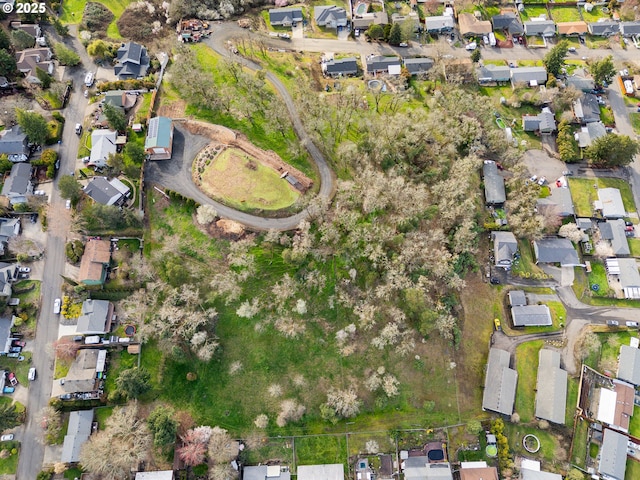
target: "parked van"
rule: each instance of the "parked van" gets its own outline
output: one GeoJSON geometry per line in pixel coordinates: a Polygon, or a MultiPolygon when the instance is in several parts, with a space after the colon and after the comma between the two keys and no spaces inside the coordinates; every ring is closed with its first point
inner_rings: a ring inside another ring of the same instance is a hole
{"type": "Polygon", "coordinates": [[[28,380],[30,381],[34,381],[36,378],[36,369],[35,367],[31,367],[28,372],[28,380]]]}
{"type": "Polygon", "coordinates": [[[85,77],[85,83],[86,87],[90,87],[93,85],[94,81],[94,76],[93,72],[88,72],[85,77]]]}

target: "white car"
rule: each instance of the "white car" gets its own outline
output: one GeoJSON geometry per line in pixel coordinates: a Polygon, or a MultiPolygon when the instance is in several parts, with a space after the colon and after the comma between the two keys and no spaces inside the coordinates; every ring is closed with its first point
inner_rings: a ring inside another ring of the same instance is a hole
{"type": "Polygon", "coordinates": [[[0,441],[10,441],[14,439],[14,435],[12,434],[5,434],[0,437],[0,441]]]}
{"type": "Polygon", "coordinates": [[[31,271],[30,267],[19,267],[19,273],[30,273],[31,271]]]}
{"type": "Polygon", "coordinates": [[[54,302],[54,306],[53,310],[54,314],[60,314],[61,308],[61,300],[60,298],[56,298],[54,302]]]}
{"type": "Polygon", "coordinates": [[[477,47],[477,43],[475,42],[471,42],[465,46],[466,50],[471,51],[475,50],[477,47]]]}
{"type": "Polygon", "coordinates": [[[65,205],[65,207],[68,211],[71,207],[71,200],[69,199],[67,199],[65,205]]]}
{"type": "Polygon", "coordinates": [[[93,72],[88,72],[85,77],[85,83],[86,87],[90,87],[93,85],[94,81],[94,76],[93,72]]]}
{"type": "Polygon", "coordinates": [[[36,369],[35,367],[31,367],[28,372],[28,380],[30,381],[34,381],[36,378],[36,369]]]}

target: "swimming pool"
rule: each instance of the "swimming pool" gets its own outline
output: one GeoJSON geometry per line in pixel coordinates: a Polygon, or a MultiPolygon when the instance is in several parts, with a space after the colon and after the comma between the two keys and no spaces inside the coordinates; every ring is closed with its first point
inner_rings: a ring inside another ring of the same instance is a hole
{"type": "Polygon", "coordinates": [[[367,12],[367,9],[368,7],[366,3],[359,3],[356,7],[356,14],[358,15],[362,15],[367,12]]]}

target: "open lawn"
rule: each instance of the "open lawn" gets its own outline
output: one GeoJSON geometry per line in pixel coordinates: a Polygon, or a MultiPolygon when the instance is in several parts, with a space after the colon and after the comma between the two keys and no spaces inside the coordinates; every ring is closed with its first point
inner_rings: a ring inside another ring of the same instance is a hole
{"type": "Polygon", "coordinates": [[[19,455],[20,443],[16,441],[11,441],[9,442],[0,442],[0,450],[6,450],[9,452],[9,456],[6,458],[0,458],[0,475],[13,475],[17,472],[17,468],[19,455]],[[14,449],[18,450],[15,454],[10,452],[14,449]]]}
{"type": "Polygon", "coordinates": [[[579,418],[575,427],[573,441],[573,446],[571,462],[577,466],[584,469],[587,453],[588,427],[589,423],[583,419],[579,418]]]}
{"type": "Polygon", "coordinates": [[[618,356],[620,352],[620,346],[624,344],[629,345],[631,336],[637,337],[636,333],[632,333],[628,331],[621,331],[614,333],[598,333],[602,345],[598,370],[602,372],[610,372],[614,377],[617,370],[618,362],[618,356]]]}
{"type": "Polygon", "coordinates": [[[566,408],[565,423],[569,428],[573,427],[575,412],[576,414],[576,408],[578,395],[579,385],[579,378],[568,377],[568,381],[567,398],[566,408]]]}
{"type": "Polygon", "coordinates": [[[604,125],[613,127],[615,124],[615,120],[614,115],[610,107],[606,106],[600,105],[600,113],[601,121],[602,121],[604,125]]]}
{"type": "Polygon", "coordinates": [[[593,202],[598,199],[597,192],[597,188],[619,188],[625,208],[628,212],[637,211],[633,198],[632,192],[628,183],[622,179],[610,178],[583,179],[573,178],[569,178],[569,185],[577,216],[592,216],[593,212],[593,202]]]}
{"type": "Polygon", "coordinates": [[[636,411],[634,406],[634,414],[631,418],[630,422],[629,431],[630,435],[637,437],[640,437],[640,411],[636,411]]]}
{"type": "Polygon", "coordinates": [[[5,356],[0,356],[0,370],[4,370],[15,373],[16,377],[20,384],[28,388],[29,384],[28,377],[28,371],[31,366],[32,354],[31,352],[24,352],[20,354],[25,357],[24,361],[20,361],[16,358],[9,358],[5,356]]]}
{"type": "Polygon", "coordinates": [[[609,38],[589,35],[586,35],[586,44],[589,49],[607,49],[611,48],[610,43],[611,43],[609,38]]]}
{"type": "Polygon", "coordinates": [[[640,462],[633,460],[628,458],[626,464],[625,480],[634,480],[640,478],[640,462]]]}
{"type": "Polygon", "coordinates": [[[557,23],[575,22],[581,20],[581,17],[579,11],[576,7],[555,7],[550,9],[552,19],[557,23]]]}
{"type": "Polygon", "coordinates": [[[581,10],[582,17],[586,23],[597,22],[601,18],[609,18],[609,14],[602,13],[602,7],[596,5],[589,13],[583,7],[581,10]]]}
{"type": "Polygon", "coordinates": [[[592,258],[591,263],[592,272],[588,273],[589,288],[594,296],[607,297],[613,293],[609,287],[606,271],[604,264],[600,261],[593,259],[592,258]],[[594,290],[592,285],[598,285],[598,289],[594,290]]]}
{"type": "MultiPolygon", "coordinates": [[[[80,23],[87,0],[63,0],[62,5],[62,13],[60,17],[63,23],[80,23]]],[[[114,26],[117,34],[117,28],[115,26],[115,22],[122,14],[126,8],[134,0],[93,0],[106,6],[115,16],[114,20],[109,27],[110,30],[114,26]]]]}
{"type": "Polygon", "coordinates": [[[640,113],[636,112],[630,112],[629,115],[630,120],[635,133],[640,136],[640,113]]]}
{"type": "Polygon", "coordinates": [[[518,374],[518,379],[515,403],[515,410],[520,416],[520,420],[525,423],[529,422],[533,419],[535,411],[535,391],[537,382],[538,358],[539,351],[545,343],[541,340],[537,340],[519,345],[516,350],[516,366],[518,374]]]}
{"type": "Polygon", "coordinates": [[[566,448],[567,452],[569,446],[560,445],[560,441],[551,432],[532,427],[525,426],[521,424],[514,424],[509,422],[505,422],[505,428],[504,433],[508,438],[510,449],[512,454],[525,456],[528,458],[544,462],[554,462],[556,455],[557,448],[566,448]],[[527,453],[522,444],[522,440],[526,434],[534,434],[540,441],[540,451],[535,454],[527,453]]]}
{"type": "Polygon", "coordinates": [[[140,104],[136,110],[136,116],[135,118],[136,122],[141,122],[145,121],[151,109],[151,101],[153,94],[152,92],[142,94],[142,99],[140,104]]]}
{"type": "Polygon", "coordinates": [[[545,275],[541,268],[537,265],[535,263],[533,248],[532,244],[525,240],[518,240],[518,246],[520,257],[512,266],[512,271],[513,275],[517,275],[526,278],[541,278],[545,275]]]}
{"type": "Polygon", "coordinates": [[[632,257],[633,256],[637,258],[640,258],[640,239],[638,238],[627,238],[630,249],[632,257]]]}
{"type": "Polygon", "coordinates": [[[537,5],[535,6],[526,6],[524,10],[521,13],[521,17],[523,21],[527,21],[534,18],[537,18],[543,15],[548,17],[548,12],[547,8],[542,6],[537,5]]]}
{"type": "Polygon", "coordinates": [[[106,420],[112,415],[113,411],[113,407],[100,407],[95,409],[95,419],[98,423],[98,429],[103,430],[106,425],[106,420]]]}
{"type": "Polygon", "coordinates": [[[260,160],[249,156],[241,150],[233,148],[229,148],[219,154],[204,170],[201,175],[202,181],[200,187],[206,194],[225,203],[244,210],[278,210],[291,206],[301,194],[296,190],[272,168],[261,163],[260,160]]]}

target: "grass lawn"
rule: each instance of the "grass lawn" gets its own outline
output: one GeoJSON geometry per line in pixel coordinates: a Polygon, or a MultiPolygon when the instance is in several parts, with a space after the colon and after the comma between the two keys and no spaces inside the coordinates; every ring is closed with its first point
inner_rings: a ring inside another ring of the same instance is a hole
{"type": "Polygon", "coordinates": [[[105,429],[106,421],[112,414],[113,412],[113,407],[100,407],[95,409],[95,419],[98,423],[99,430],[105,429]]]}
{"type": "Polygon", "coordinates": [[[551,15],[554,21],[558,23],[574,22],[582,20],[579,11],[576,7],[556,7],[550,9],[551,15]]]}
{"type": "Polygon", "coordinates": [[[62,0],[62,12],[60,16],[61,21],[65,23],[80,23],[82,16],[87,0],[62,0]]]}
{"type": "MultiPolygon", "coordinates": [[[[636,112],[630,112],[629,115],[630,121],[635,133],[639,135],[640,135],[640,113],[636,112]]],[[[635,100],[634,98],[634,104],[635,102],[636,98],[635,100]]]]}
{"type": "Polygon", "coordinates": [[[609,18],[609,15],[602,12],[601,7],[595,6],[589,13],[584,9],[581,10],[583,20],[588,23],[597,22],[601,18],[609,18]]]}
{"type": "Polygon", "coordinates": [[[523,21],[527,21],[533,18],[541,17],[539,16],[543,15],[548,16],[548,12],[546,7],[540,6],[526,6],[524,11],[520,12],[523,21]]]}
{"type": "Polygon", "coordinates": [[[20,384],[26,387],[29,387],[28,375],[28,371],[31,366],[32,352],[25,352],[20,354],[25,357],[25,361],[20,361],[16,358],[9,358],[5,356],[0,356],[0,370],[6,370],[15,373],[16,377],[20,384]]]}
{"type": "MultiPolygon", "coordinates": [[[[137,366],[137,355],[129,354],[126,349],[118,353],[114,352],[109,358],[110,359],[109,374],[105,382],[105,391],[107,394],[117,389],[115,381],[121,371],[137,366]]],[[[151,393],[146,394],[151,396],[151,393]]]]}
{"type": "Polygon", "coordinates": [[[574,417],[576,410],[577,401],[579,385],[579,378],[575,378],[569,377],[568,380],[567,399],[566,408],[565,423],[569,428],[573,428],[574,417]]]}
{"type": "Polygon", "coordinates": [[[7,458],[0,458],[0,475],[15,475],[17,471],[17,468],[19,456],[20,443],[16,441],[11,441],[9,442],[0,442],[0,451],[5,449],[10,452],[14,448],[18,450],[18,452],[14,454],[10,454],[7,458]]]}
{"type": "Polygon", "coordinates": [[[640,239],[638,238],[627,238],[632,256],[636,257],[640,257],[640,239]]]}
{"type": "Polygon", "coordinates": [[[75,468],[70,468],[64,472],[64,478],[68,480],[73,480],[76,478],[81,478],[81,476],[83,472],[83,470],[77,467],[73,467],[75,468]]]}
{"type": "Polygon", "coordinates": [[[56,359],[55,363],[54,372],[54,380],[60,379],[66,377],[67,374],[73,361],[69,359],[56,359]]]}
{"type": "Polygon", "coordinates": [[[514,424],[509,422],[505,422],[505,428],[504,432],[508,439],[511,452],[515,455],[524,456],[531,459],[545,462],[553,462],[555,459],[555,454],[558,447],[558,440],[551,432],[542,430],[535,427],[528,427],[521,424],[514,424]],[[535,454],[527,453],[522,444],[522,440],[526,434],[534,434],[540,441],[540,450],[535,454]]]}
{"type": "Polygon", "coordinates": [[[295,459],[297,465],[329,464],[338,463],[346,464],[348,460],[346,441],[346,437],[342,436],[312,436],[308,437],[295,438],[295,459]]]}
{"type": "Polygon", "coordinates": [[[634,414],[631,418],[630,422],[629,431],[630,434],[636,437],[640,437],[640,412],[635,411],[635,407],[634,410],[634,414]]]}
{"type": "MultiPolygon", "coordinates": [[[[632,334],[628,331],[622,331],[614,333],[599,333],[598,335],[601,340],[602,346],[600,355],[599,368],[600,371],[608,371],[613,373],[614,377],[617,370],[618,360],[618,356],[620,352],[620,346],[624,344],[629,345],[632,334]]],[[[634,332],[633,337],[638,337],[634,332]]]]}
{"type": "Polygon", "coordinates": [[[588,35],[586,37],[586,44],[589,49],[606,49],[610,48],[610,39],[608,38],[596,36],[588,35]]]}
{"type": "Polygon", "coordinates": [[[201,174],[201,189],[211,197],[242,210],[279,210],[290,206],[299,198],[300,193],[292,188],[287,181],[281,178],[278,172],[254,158],[247,155],[241,150],[233,148],[228,148],[212,161],[201,174]]]}
{"type": "Polygon", "coordinates": [[[528,423],[533,419],[535,411],[535,391],[537,380],[538,360],[539,362],[538,353],[545,343],[541,340],[520,344],[516,350],[516,364],[518,375],[517,389],[515,403],[515,410],[520,416],[521,422],[528,423]]]}
{"type": "Polygon", "coordinates": [[[588,421],[580,418],[577,422],[574,433],[573,442],[573,455],[570,461],[579,467],[584,469],[588,445],[587,446],[588,434],[588,421]]]}
{"type": "Polygon", "coordinates": [[[607,297],[613,293],[609,287],[606,271],[604,264],[600,261],[593,259],[592,258],[591,263],[592,272],[588,274],[589,287],[594,296],[607,297]],[[600,286],[597,291],[591,287],[596,284],[600,286]]]}
{"type": "Polygon", "coordinates": [[[606,106],[600,105],[600,111],[601,121],[607,126],[614,126],[615,124],[615,119],[612,111],[610,107],[606,106]]]}
{"type": "Polygon", "coordinates": [[[533,248],[532,244],[525,240],[518,240],[518,248],[521,256],[519,260],[513,264],[512,271],[514,275],[518,275],[527,278],[535,277],[544,275],[542,269],[535,264],[533,248]]]}
{"type": "Polygon", "coordinates": [[[82,158],[86,156],[90,156],[91,150],[91,133],[86,128],[83,132],[79,143],[80,145],[78,152],[77,158],[82,158]]]}
{"type": "Polygon", "coordinates": [[[543,66],[543,64],[542,60],[518,60],[517,63],[519,67],[526,67],[543,66]]]}
{"type": "Polygon", "coordinates": [[[619,188],[625,209],[629,212],[637,211],[633,198],[632,192],[628,183],[622,179],[610,178],[582,179],[574,178],[569,178],[569,184],[573,201],[577,216],[592,216],[592,210],[593,202],[598,199],[597,190],[594,186],[595,185],[599,188],[608,188],[606,187],[619,188]]]}
{"type": "Polygon", "coordinates": [[[625,480],[634,480],[640,478],[640,463],[636,461],[631,459],[627,459],[626,465],[625,480]]]}
{"type": "Polygon", "coordinates": [[[140,105],[136,111],[136,122],[140,122],[145,121],[151,109],[151,101],[153,94],[151,91],[142,95],[142,101],[140,105]]]}

